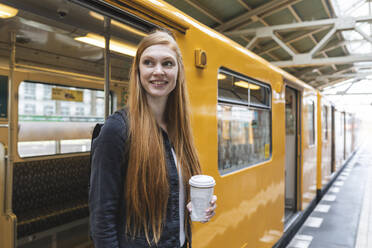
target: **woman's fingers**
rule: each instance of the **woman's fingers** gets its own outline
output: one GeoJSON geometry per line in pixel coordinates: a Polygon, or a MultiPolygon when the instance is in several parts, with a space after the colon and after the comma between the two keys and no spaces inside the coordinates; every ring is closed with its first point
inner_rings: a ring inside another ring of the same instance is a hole
{"type": "Polygon", "coordinates": [[[210,203],[211,206],[207,209],[206,210],[205,222],[204,220],[202,223],[206,223],[206,222],[210,221],[210,219],[214,216],[216,215],[215,210],[217,207],[216,200],[217,202],[217,196],[215,195],[214,194],[210,203]]]}
{"type": "Polygon", "coordinates": [[[200,222],[205,223],[206,223],[210,221],[210,220],[215,214],[214,210],[213,212],[209,213],[207,213],[206,217],[205,215],[205,220],[200,222]]]}
{"type": "Polygon", "coordinates": [[[211,212],[215,210],[217,206],[216,202],[217,200],[217,196],[215,195],[214,194],[210,203],[211,207],[210,206],[207,210],[207,212],[211,212]]]}
{"type": "Polygon", "coordinates": [[[215,214],[215,212],[211,212],[210,214],[206,215],[206,219],[209,221],[215,214]]]}
{"type": "Polygon", "coordinates": [[[190,201],[186,206],[189,212],[191,213],[192,212],[192,208],[191,203],[190,201]]]}
{"type": "MultiPolygon", "coordinates": [[[[210,207],[206,209],[206,210],[205,220],[200,222],[202,223],[206,223],[209,222],[212,217],[216,215],[215,211],[217,207],[216,200],[217,202],[217,196],[215,195],[213,195],[211,200],[210,203],[210,207]]],[[[189,212],[191,213],[192,211],[192,206],[190,201],[186,206],[189,212]]]]}
{"type": "Polygon", "coordinates": [[[210,202],[212,206],[215,202],[216,204],[217,198],[217,197],[218,196],[214,195],[213,194],[212,198],[211,202],[210,202]]]}

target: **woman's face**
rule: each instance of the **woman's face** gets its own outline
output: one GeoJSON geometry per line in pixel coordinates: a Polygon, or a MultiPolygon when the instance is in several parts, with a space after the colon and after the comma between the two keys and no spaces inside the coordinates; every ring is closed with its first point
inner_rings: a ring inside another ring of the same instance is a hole
{"type": "Polygon", "coordinates": [[[176,53],[167,45],[160,44],[158,45],[154,45],[146,48],[143,52],[140,58],[139,66],[140,78],[141,85],[146,90],[147,96],[156,99],[162,99],[166,100],[170,92],[175,88],[177,79],[178,71],[178,67],[176,53]]]}

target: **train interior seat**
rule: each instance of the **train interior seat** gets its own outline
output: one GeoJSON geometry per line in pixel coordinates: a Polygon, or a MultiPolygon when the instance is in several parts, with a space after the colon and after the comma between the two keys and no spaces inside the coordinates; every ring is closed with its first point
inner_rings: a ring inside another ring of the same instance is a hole
{"type": "Polygon", "coordinates": [[[18,162],[14,164],[13,210],[17,217],[17,239],[37,233],[84,218],[88,217],[88,191],[89,169],[89,156],[78,156],[34,161],[18,162]]]}

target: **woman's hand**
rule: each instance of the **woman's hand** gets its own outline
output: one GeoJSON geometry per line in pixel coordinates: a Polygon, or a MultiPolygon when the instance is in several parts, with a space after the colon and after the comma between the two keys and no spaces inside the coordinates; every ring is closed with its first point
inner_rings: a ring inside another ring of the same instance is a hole
{"type": "MultiPolygon", "coordinates": [[[[206,213],[205,220],[200,222],[205,223],[206,223],[210,221],[210,220],[215,214],[215,210],[217,206],[216,202],[217,200],[217,196],[215,195],[214,194],[210,203],[210,207],[206,209],[206,213]]],[[[191,202],[189,202],[186,207],[191,214],[192,210],[191,202]]]]}

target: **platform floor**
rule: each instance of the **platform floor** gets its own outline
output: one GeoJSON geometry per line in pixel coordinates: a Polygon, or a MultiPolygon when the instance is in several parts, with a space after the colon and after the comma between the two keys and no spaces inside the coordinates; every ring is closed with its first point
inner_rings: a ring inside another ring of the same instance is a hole
{"type": "Polygon", "coordinates": [[[364,143],[347,165],[331,187],[318,204],[286,248],[372,248],[372,148],[372,140],[364,143]]]}

